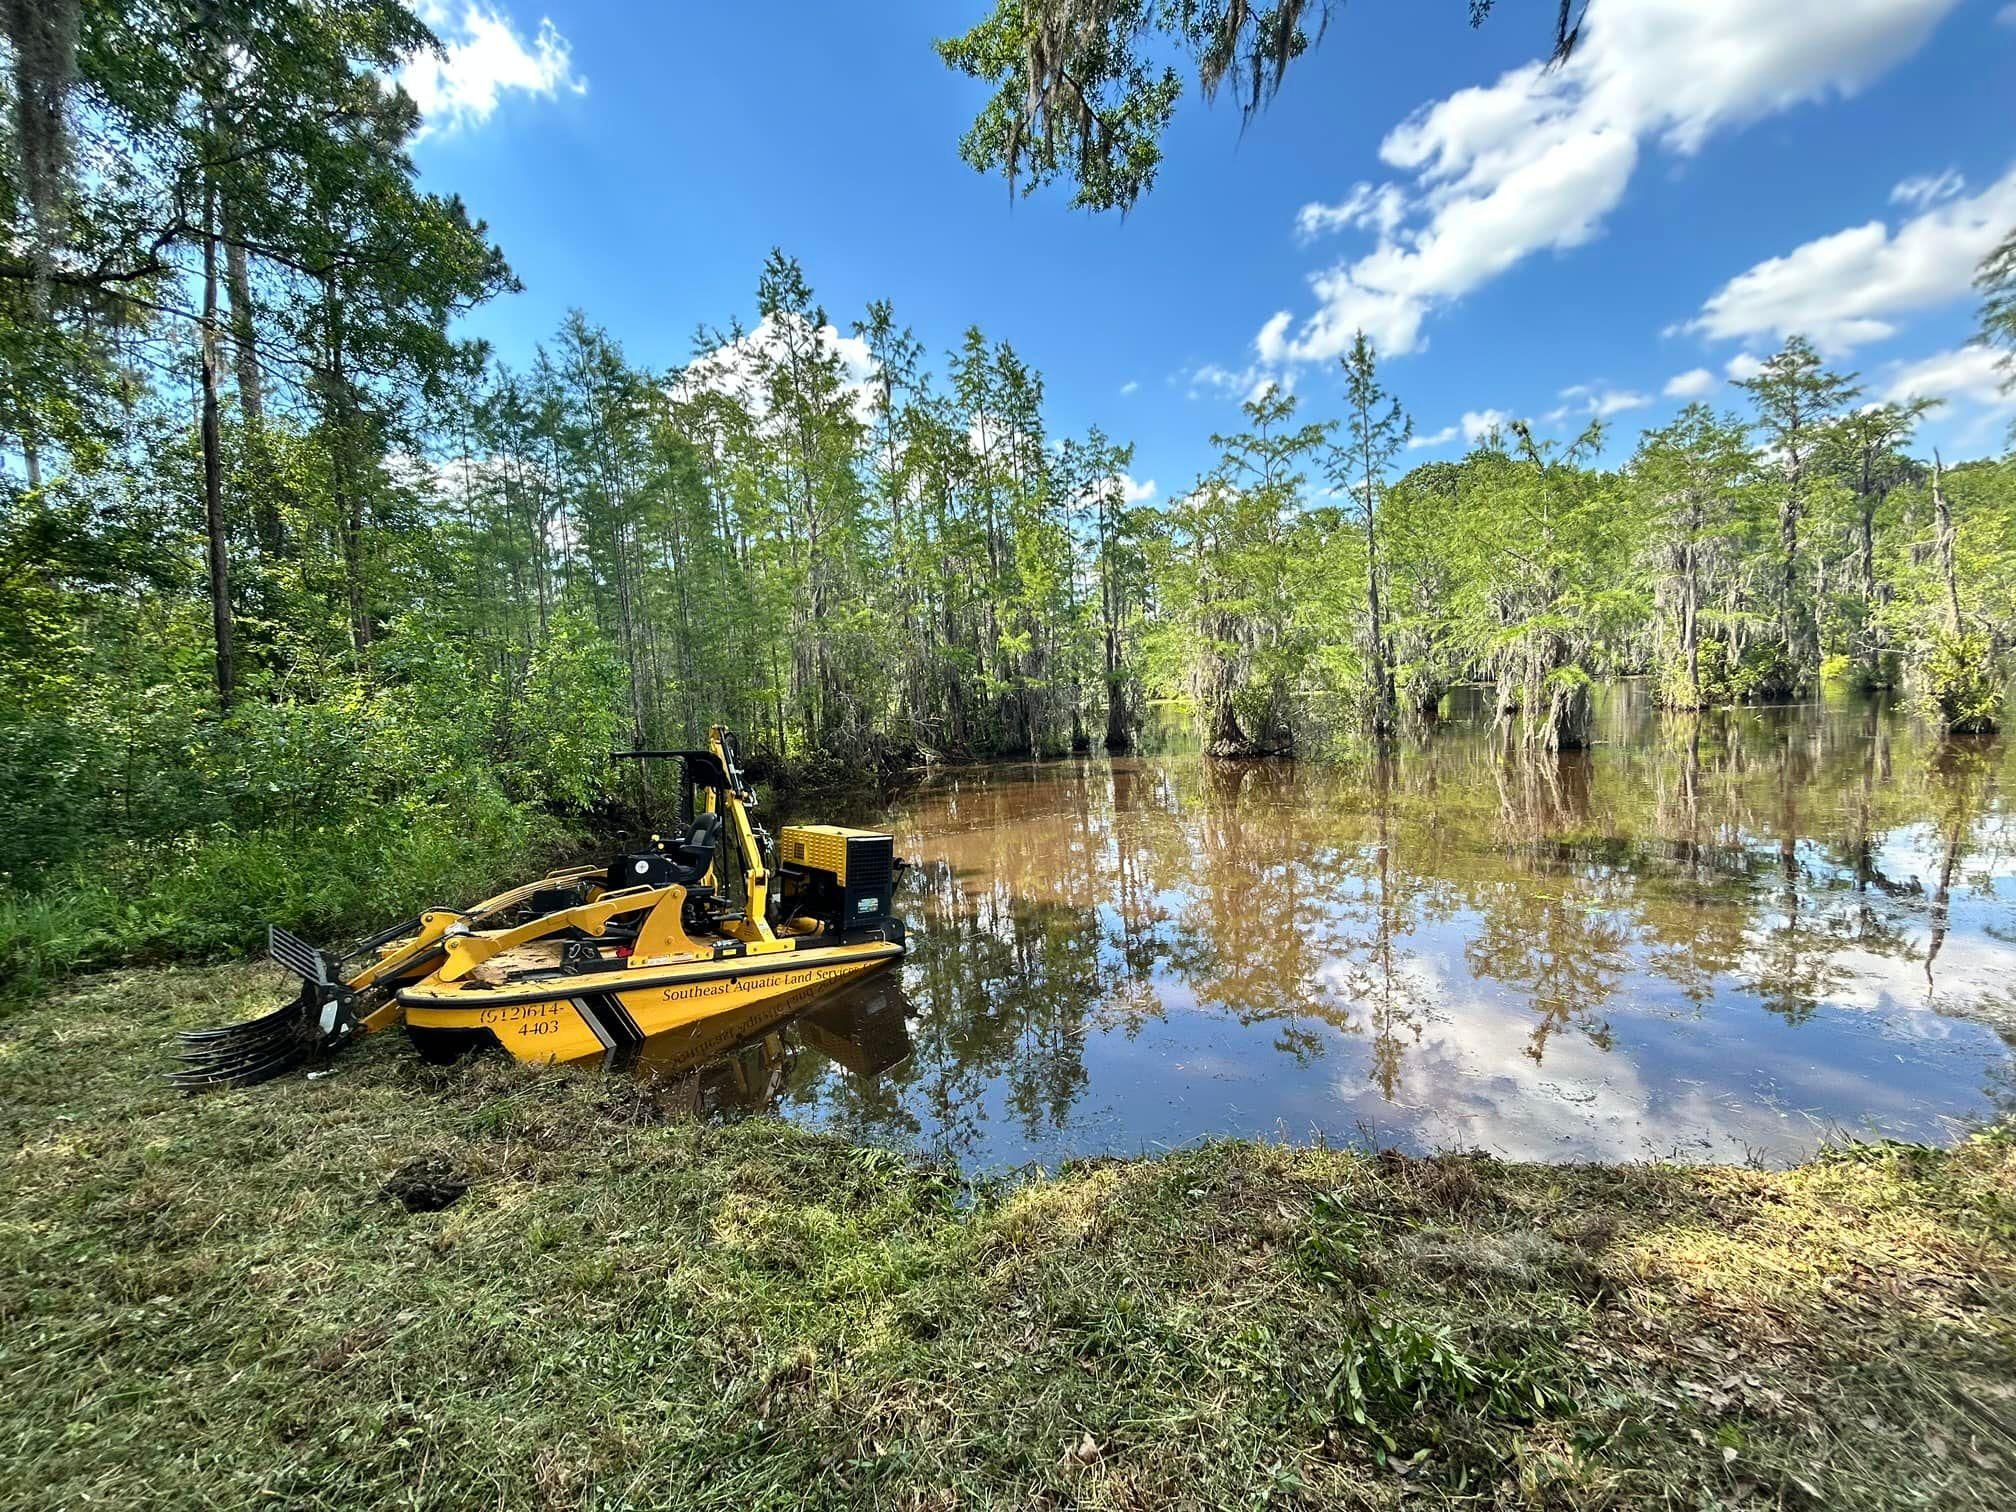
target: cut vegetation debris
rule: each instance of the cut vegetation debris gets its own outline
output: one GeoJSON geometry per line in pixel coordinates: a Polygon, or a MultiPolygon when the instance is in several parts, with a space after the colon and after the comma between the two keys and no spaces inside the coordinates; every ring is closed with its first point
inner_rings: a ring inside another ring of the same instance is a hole
{"type": "Polygon", "coordinates": [[[762,1119],[725,1127],[663,1122],[639,1083],[491,1060],[436,1070],[374,1040],[327,1077],[185,1099],[152,1075],[171,1030],[241,1012],[274,986],[266,973],[234,969],[109,975],[0,1021],[0,1114],[11,1153],[0,1224],[0,1476],[11,1505],[296,1506],[1206,1505],[2007,1506],[2016,1475],[2016,1136],[1984,1132],[1951,1151],[1856,1145],[1793,1169],[1551,1167],[1232,1144],[988,1186],[762,1119]]]}

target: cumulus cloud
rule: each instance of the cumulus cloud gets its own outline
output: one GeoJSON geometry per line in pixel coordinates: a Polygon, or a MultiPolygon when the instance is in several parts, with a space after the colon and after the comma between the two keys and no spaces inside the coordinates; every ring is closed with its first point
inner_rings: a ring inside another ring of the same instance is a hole
{"type": "MultiPolygon", "coordinates": [[[[760,418],[767,413],[760,377],[766,364],[781,357],[791,330],[783,323],[800,319],[789,315],[764,317],[755,327],[695,358],[674,379],[670,388],[674,399],[687,399],[708,391],[734,396],[760,418]]],[[[854,414],[864,424],[872,422],[878,397],[877,366],[866,340],[843,334],[830,323],[818,327],[814,337],[822,353],[839,358],[854,414]]]]}
{"type": "Polygon", "coordinates": [[[1707,368],[1695,368],[1669,378],[1662,391],[1665,397],[1672,398],[1692,399],[1704,396],[1712,391],[1717,383],[1714,376],[1707,368]]]}
{"type": "Polygon", "coordinates": [[[1724,367],[1725,376],[1731,381],[1738,382],[1754,378],[1764,370],[1764,361],[1753,354],[1746,352],[1740,352],[1729,358],[1724,367]]]}
{"type": "Polygon", "coordinates": [[[1936,399],[1985,410],[2016,412],[2016,395],[2005,388],[2011,377],[1998,352],[1984,345],[1973,344],[1933,354],[1923,359],[1893,365],[1885,376],[1884,400],[1902,402],[1918,397],[1936,399]]]}
{"type": "Polygon", "coordinates": [[[489,119],[506,93],[515,91],[549,100],[561,93],[585,94],[588,83],[573,72],[571,43],[543,16],[529,43],[502,11],[481,0],[464,0],[458,10],[442,0],[429,0],[418,8],[420,16],[442,40],[443,52],[417,54],[399,71],[398,80],[421,108],[423,135],[481,125],[489,119]]]}
{"type": "Polygon", "coordinates": [[[1538,252],[1573,248],[1595,237],[1626,191],[1648,141],[1680,155],[1695,152],[1711,134],[1808,101],[1848,94],[1916,49],[1957,0],[1837,0],[1826,7],[1757,5],[1752,0],[1596,0],[1578,52],[1558,69],[1533,63],[1426,105],[1388,133],[1379,154],[1400,176],[1384,184],[1359,184],[1340,204],[1303,206],[1296,227],[1304,238],[1346,228],[1371,231],[1374,248],[1311,274],[1314,311],[1276,313],[1254,338],[1260,362],[1274,366],[1334,359],[1361,328],[1388,355],[1417,350],[1426,316],[1538,252]]]}
{"type": "Polygon", "coordinates": [[[1503,430],[1513,418],[1508,412],[1493,408],[1480,411],[1466,411],[1461,418],[1460,425],[1466,441],[1473,444],[1485,438],[1493,432],[1503,430]]]}
{"type": "Polygon", "coordinates": [[[1779,340],[1798,332],[1832,355],[1896,335],[1898,316],[1968,296],[1977,266],[2016,220],[2016,167],[1973,197],[1953,197],[1938,181],[1908,180],[1893,192],[1894,200],[1928,207],[1892,230],[1880,219],[1820,237],[1740,273],[1709,298],[1687,328],[1710,338],[1779,340]]]}
{"type": "Polygon", "coordinates": [[[1459,432],[1459,425],[1450,424],[1432,433],[1416,433],[1409,438],[1406,449],[1415,450],[1442,446],[1455,439],[1459,432]]]}
{"type": "Polygon", "coordinates": [[[1144,503],[1155,497],[1158,491],[1156,481],[1152,479],[1138,481],[1129,474],[1123,472],[1116,477],[1122,499],[1130,505],[1144,503]]]}

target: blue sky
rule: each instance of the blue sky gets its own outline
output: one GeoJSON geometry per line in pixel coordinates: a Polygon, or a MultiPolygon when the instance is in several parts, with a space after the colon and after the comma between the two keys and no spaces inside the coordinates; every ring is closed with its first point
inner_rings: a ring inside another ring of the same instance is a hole
{"type": "Polygon", "coordinates": [[[1950,400],[1925,436],[1961,455],[1999,449],[2013,411],[1973,333],[1972,265],[2016,220],[2016,4],[1987,0],[1592,0],[1583,47],[1566,70],[1541,71],[1553,6],[1509,0],[1476,32],[1459,0],[1341,6],[1320,49],[1294,66],[1276,103],[1242,135],[1235,107],[1185,98],[1156,189],[1127,219],[1076,212],[1055,188],[1021,200],[958,160],[955,144],[985,91],[937,62],[929,41],[984,14],[985,0],[739,5],[429,0],[450,57],[408,76],[430,124],[415,153],[429,188],[458,191],[490,225],[527,288],[468,323],[518,362],[576,305],[617,335],[634,361],[662,367],[686,360],[696,326],[752,318],[757,270],[773,244],[798,257],[838,326],[884,296],[937,354],[974,322],[1042,369],[1060,431],[1097,424],[1138,446],[1132,477],[1164,498],[1190,485],[1255,382],[1289,383],[1315,416],[1337,412],[1336,352],[1362,324],[1388,356],[1387,377],[1416,421],[1415,461],[1454,454],[1493,411],[1566,435],[1594,410],[1613,419],[1613,460],[1693,394],[1734,403],[1726,377],[1792,329],[1807,331],[1876,398],[1912,389],[1950,400]]]}

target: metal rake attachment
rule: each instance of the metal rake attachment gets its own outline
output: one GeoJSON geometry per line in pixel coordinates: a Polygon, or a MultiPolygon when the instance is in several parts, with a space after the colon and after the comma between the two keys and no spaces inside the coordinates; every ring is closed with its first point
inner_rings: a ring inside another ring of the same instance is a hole
{"type": "Polygon", "coordinates": [[[353,996],[341,979],[341,961],[275,925],[269,928],[269,956],[304,979],[297,998],[280,1008],[240,1024],[178,1033],[179,1056],[184,1068],[169,1074],[171,1084],[188,1090],[253,1085],[276,1077],[343,1044],[359,1030],[359,1019],[352,1005],[353,996]]]}

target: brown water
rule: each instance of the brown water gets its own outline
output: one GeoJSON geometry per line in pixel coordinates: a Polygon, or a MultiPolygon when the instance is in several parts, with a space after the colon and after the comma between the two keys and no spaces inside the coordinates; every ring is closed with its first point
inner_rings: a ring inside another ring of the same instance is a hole
{"type": "Polygon", "coordinates": [[[1737,712],[1692,722],[1661,718],[1628,686],[1606,700],[1599,748],[1579,757],[1507,756],[1477,710],[1383,761],[1230,765],[1183,754],[984,767],[933,781],[881,817],[918,867],[900,895],[914,947],[905,964],[794,1020],[718,1024],[652,1051],[705,1109],[759,1108],[980,1169],[1162,1148],[1220,1135],[1484,1150],[1525,1158],[1793,1160],[1838,1133],[1944,1142],[2016,1105],[2010,1047],[1990,1025],[2016,1026],[2016,742],[1941,743],[1900,716],[1862,703],[1737,712]]]}

